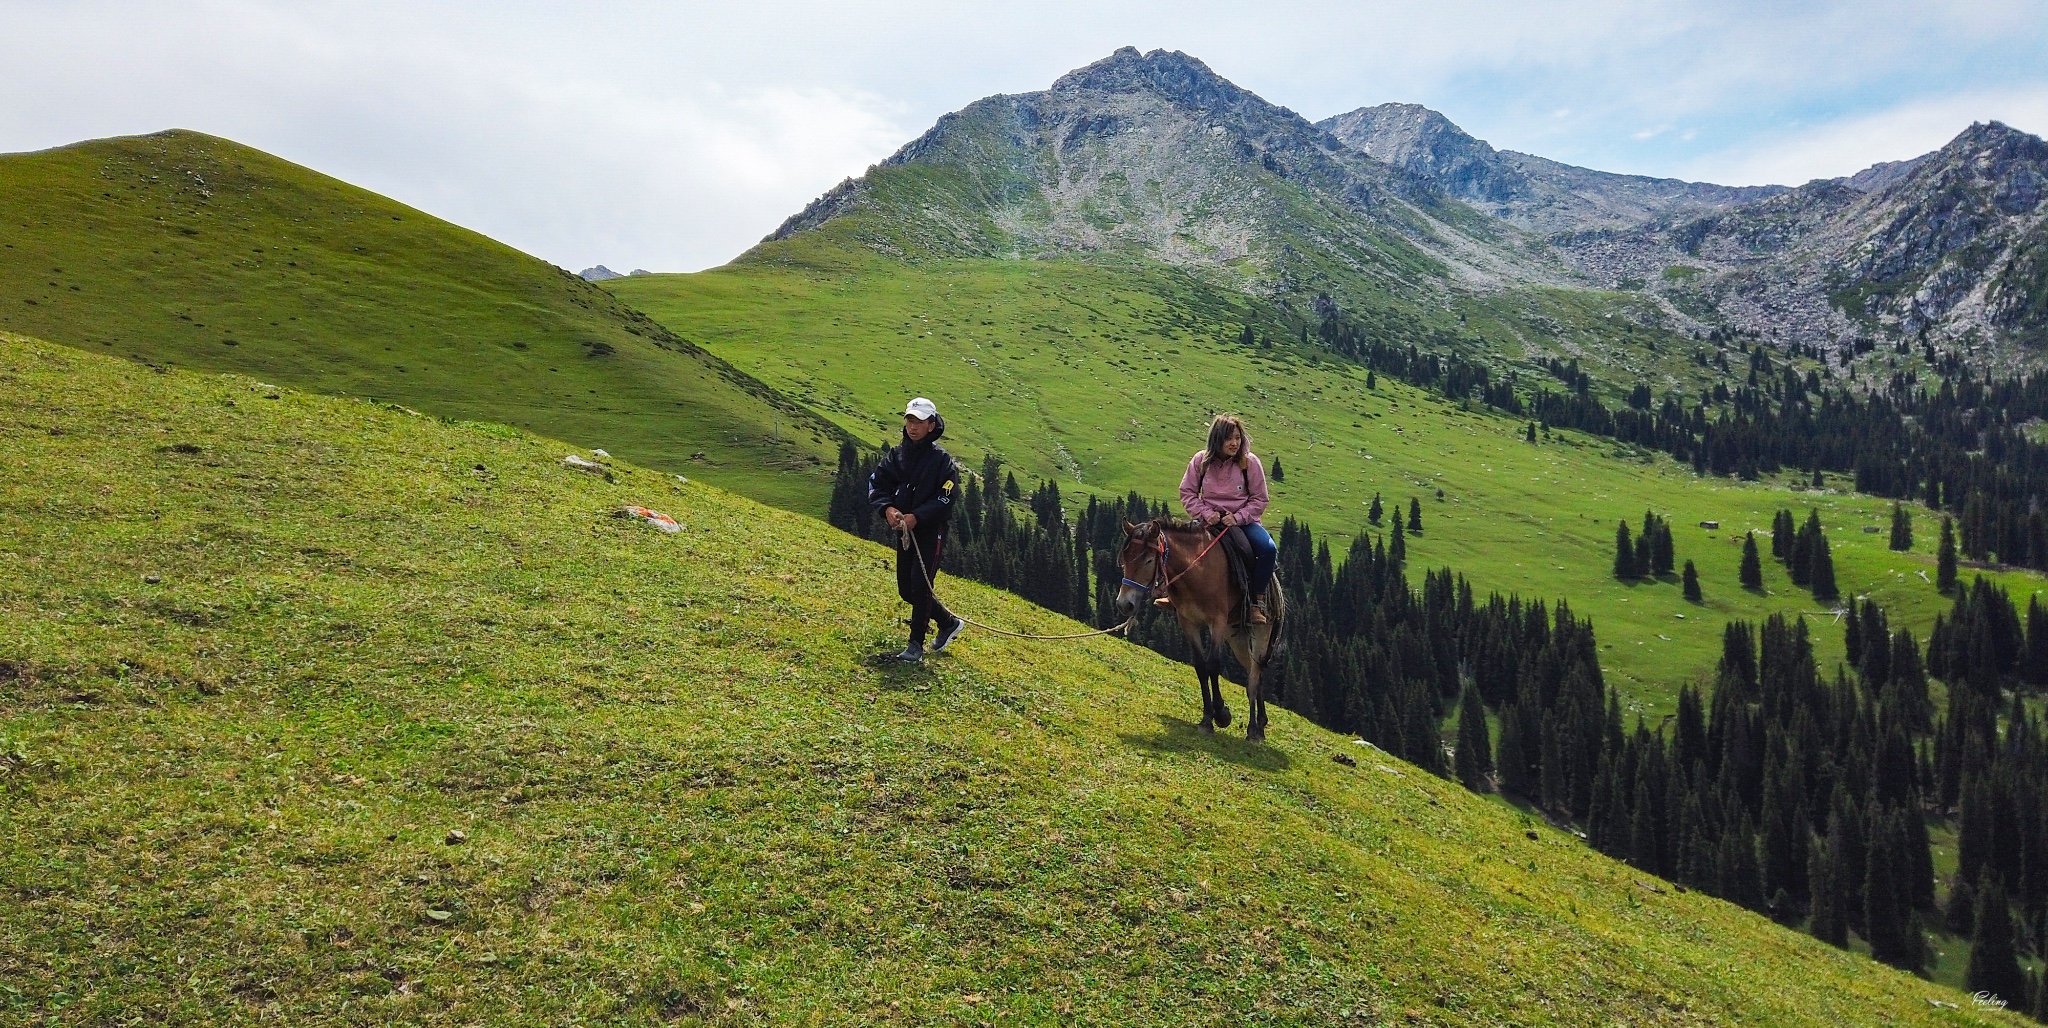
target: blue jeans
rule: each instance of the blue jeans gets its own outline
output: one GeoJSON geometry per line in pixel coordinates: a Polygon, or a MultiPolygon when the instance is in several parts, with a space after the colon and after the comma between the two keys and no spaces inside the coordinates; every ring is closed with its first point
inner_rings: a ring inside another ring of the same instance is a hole
{"type": "Polygon", "coordinates": [[[1277,545],[1262,525],[1254,522],[1241,525],[1245,537],[1251,544],[1255,555],[1251,586],[1254,601],[1263,598],[1273,578],[1277,560],[1277,545]]]}

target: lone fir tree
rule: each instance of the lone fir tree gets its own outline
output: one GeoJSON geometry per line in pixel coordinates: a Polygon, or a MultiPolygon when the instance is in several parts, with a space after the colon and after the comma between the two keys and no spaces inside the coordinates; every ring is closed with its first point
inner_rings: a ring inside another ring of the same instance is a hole
{"type": "Polygon", "coordinates": [[[1746,532],[1739,574],[1740,585],[1745,589],[1758,590],[1763,589],[1763,582],[1760,559],[1753,532],[1746,532]]]}
{"type": "Polygon", "coordinates": [[[1689,602],[1702,603],[1703,599],[1697,571],[1693,561],[1688,559],[1683,566],[1682,583],[1683,598],[1689,602]]]}
{"type": "Polygon", "coordinates": [[[1422,530],[1421,515],[1421,508],[1418,497],[1411,497],[1407,522],[1407,531],[1412,534],[1421,534],[1422,530]]]}
{"type": "Polygon", "coordinates": [[[1384,511],[1381,494],[1375,491],[1367,515],[1367,519],[1370,524],[1376,527],[1382,524],[1384,519],[1384,511]]]}
{"type": "Polygon", "coordinates": [[[1285,477],[1284,470],[1279,456],[1275,456],[1273,466],[1272,479],[1277,482],[1285,482],[1285,477]]]}

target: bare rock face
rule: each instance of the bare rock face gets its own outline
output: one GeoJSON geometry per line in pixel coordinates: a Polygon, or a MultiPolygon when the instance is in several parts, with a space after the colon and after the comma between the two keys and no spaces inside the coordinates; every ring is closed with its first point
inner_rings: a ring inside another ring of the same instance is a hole
{"type": "Polygon", "coordinates": [[[623,277],[622,275],[600,264],[594,267],[586,269],[578,273],[579,277],[590,282],[598,282],[623,277]]]}
{"type": "Polygon", "coordinates": [[[1782,340],[1837,348],[1857,340],[1885,339],[2039,347],[2048,333],[2048,294],[2042,274],[2048,247],[2042,201],[2048,176],[2048,143],[1995,122],[1974,125],[1940,150],[1913,160],[1879,165],[1848,178],[1817,181],[1768,199],[1696,218],[1651,222],[1624,233],[1581,233],[1558,242],[1594,280],[1611,285],[1627,280],[1649,283],[1695,305],[1707,305],[1728,323],[1782,340]]]}
{"type": "Polygon", "coordinates": [[[1782,186],[1732,187],[1662,178],[1613,174],[1580,168],[1513,151],[1499,151],[1468,134],[1439,113],[1419,105],[1393,103],[1358,109],[1317,123],[1347,145],[1433,183],[1448,194],[1515,225],[1546,234],[1632,227],[1656,217],[1729,208],[1785,192],[1782,186]]]}

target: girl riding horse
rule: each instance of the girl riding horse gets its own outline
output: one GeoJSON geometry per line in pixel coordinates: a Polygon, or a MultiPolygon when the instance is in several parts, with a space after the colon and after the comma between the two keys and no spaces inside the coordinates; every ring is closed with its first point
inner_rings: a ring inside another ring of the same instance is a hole
{"type": "Polygon", "coordinates": [[[1193,519],[1208,526],[1222,526],[1240,540],[1255,558],[1249,585],[1252,599],[1250,622],[1256,626],[1270,623],[1265,599],[1276,567],[1277,546],[1259,520],[1270,502],[1262,462],[1252,453],[1249,437],[1240,418],[1224,413],[1212,418],[1206,448],[1193,454],[1179,489],[1184,508],[1193,519]]]}

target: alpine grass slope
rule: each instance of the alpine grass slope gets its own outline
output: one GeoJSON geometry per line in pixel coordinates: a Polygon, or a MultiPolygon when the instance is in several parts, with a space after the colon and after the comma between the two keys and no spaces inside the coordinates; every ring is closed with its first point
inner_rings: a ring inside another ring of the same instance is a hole
{"type": "MultiPolygon", "coordinates": [[[[871,668],[861,658],[897,639],[886,552],[810,520],[621,461],[609,481],[563,467],[564,444],[489,424],[452,423],[369,402],[274,389],[241,376],[162,371],[10,335],[0,345],[0,721],[0,806],[12,843],[0,851],[0,1008],[13,1023],[877,1023],[1957,1024],[2018,1022],[1941,988],[1647,877],[1540,823],[1277,711],[1268,747],[1192,731],[1186,669],[1110,639],[1059,647],[972,636],[917,670],[871,668]],[[623,501],[656,505],[687,526],[670,536],[607,515],[623,501]]],[[[1025,630],[1073,627],[1007,596],[949,581],[960,607],[1025,630]]]]}
{"type": "Polygon", "coordinates": [[[149,136],[101,140],[35,153],[0,156],[0,328],[157,364],[241,372],[301,388],[375,397],[439,414],[524,425],[674,470],[700,474],[789,506],[822,502],[838,435],[822,420],[563,270],[403,205],[231,141],[174,130],[149,136]]]}

